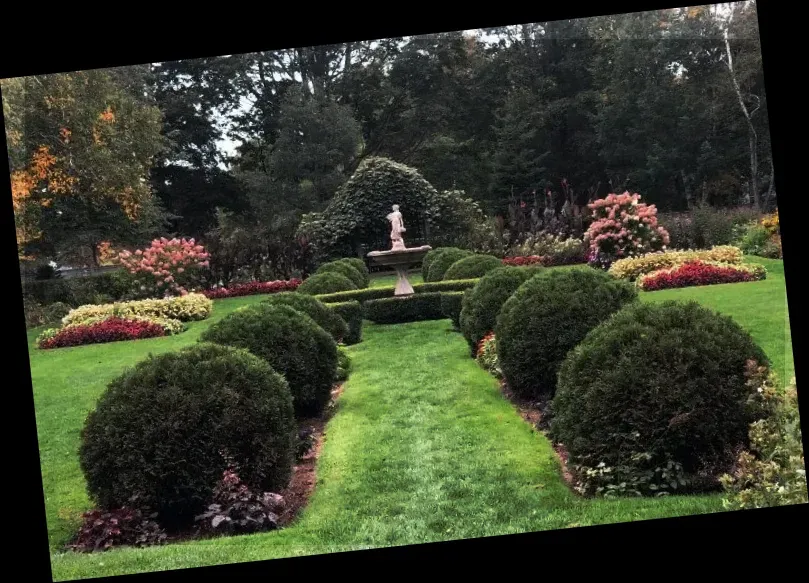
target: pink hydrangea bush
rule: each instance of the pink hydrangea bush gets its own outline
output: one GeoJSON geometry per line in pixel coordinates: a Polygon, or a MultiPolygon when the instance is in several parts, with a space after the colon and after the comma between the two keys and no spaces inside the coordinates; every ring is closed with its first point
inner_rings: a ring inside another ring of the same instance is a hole
{"type": "Polygon", "coordinates": [[[594,267],[607,268],[617,259],[637,256],[656,251],[664,250],[669,243],[669,234],[662,226],[658,225],[656,206],[639,203],[640,195],[627,192],[619,195],[613,193],[588,205],[593,212],[593,221],[584,236],[584,241],[589,247],[588,263],[594,267]]]}
{"type": "Polygon", "coordinates": [[[136,277],[135,284],[143,295],[154,297],[167,297],[183,295],[197,290],[201,270],[209,266],[209,255],[203,246],[196,243],[194,239],[172,239],[160,238],[152,241],[150,247],[133,252],[123,251],[118,255],[119,262],[132,274],[136,277]]]}

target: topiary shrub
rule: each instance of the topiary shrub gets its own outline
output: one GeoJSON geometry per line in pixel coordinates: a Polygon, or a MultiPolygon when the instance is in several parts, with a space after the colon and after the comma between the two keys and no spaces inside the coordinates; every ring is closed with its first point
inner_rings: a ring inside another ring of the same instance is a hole
{"type": "Polygon", "coordinates": [[[443,252],[434,257],[429,266],[429,271],[425,274],[423,270],[424,282],[435,282],[442,281],[447,270],[457,261],[474,254],[470,251],[454,248],[444,248],[443,252]]]}
{"type": "Polygon", "coordinates": [[[503,305],[495,326],[498,353],[501,368],[510,388],[521,398],[551,397],[555,391],[557,370],[568,352],[580,342],[590,330],[628,303],[637,300],[637,291],[632,284],[591,268],[575,268],[566,270],[545,269],[523,283],[503,305]]]}
{"type": "Polygon", "coordinates": [[[381,324],[390,324],[428,320],[438,320],[446,318],[441,309],[441,292],[431,292],[399,297],[387,298],[367,301],[365,305],[366,317],[370,321],[381,324]]]}
{"type": "Polygon", "coordinates": [[[473,357],[478,349],[479,343],[487,333],[494,329],[497,317],[503,305],[509,298],[526,280],[537,272],[537,268],[522,268],[505,266],[491,271],[480,279],[477,283],[468,293],[459,316],[459,327],[470,347],[473,357]]]}
{"type": "Polygon", "coordinates": [[[342,346],[338,346],[338,364],[335,378],[337,382],[341,382],[347,380],[351,369],[351,358],[342,346]]]}
{"type": "Polygon", "coordinates": [[[764,353],[735,321],[694,303],[666,302],[658,304],[638,303],[621,311],[591,331],[577,348],[571,351],[560,369],[558,390],[552,404],[554,413],[551,428],[553,437],[567,446],[571,463],[589,469],[586,491],[625,485],[616,493],[648,494],[663,491],[696,489],[701,485],[717,485],[717,478],[731,467],[739,449],[747,445],[749,424],[760,415],[759,407],[751,406],[757,391],[748,384],[747,362],[768,363],[764,353]]]}
{"type": "Polygon", "coordinates": [[[291,475],[294,452],[295,428],[291,395],[286,381],[265,362],[243,350],[207,344],[200,344],[182,350],[148,358],[112,381],[87,419],[81,435],[80,464],[91,496],[103,510],[131,506],[158,511],[162,525],[188,525],[208,502],[217,483],[230,461],[238,465],[242,479],[252,486],[263,490],[276,491],[286,486],[291,475]]]}
{"type": "Polygon", "coordinates": [[[446,292],[441,294],[441,309],[444,316],[452,320],[453,325],[457,330],[459,327],[459,321],[464,295],[469,292],[446,292]]]}
{"type": "Polygon", "coordinates": [[[262,303],[237,310],[204,331],[201,337],[202,341],[244,348],[266,360],[273,368],[284,376],[289,384],[296,415],[302,417],[321,413],[329,401],[333,381],[337,365],[337,346],[332,337],[308,316],[288,306],[262,303]]]}
{"type": "Polygon", "coordinates": [[[314,295],[328,294],[353,290],[357,289],[356,284],[345,276],[334,272],[321,272],[308,278],[298,287],[296,291],[303,294],[314,295]]]}
{"type": "Polygon", "coordinates": [[[343,276],[352,281],[356,289],[362,289],[366,287],[369,280],[368,276],[358,271],[355,267],[348,263],[340,261],[333,261],[321,265],[314,274],[331,273],[335,273],[343,276]]]}
{"type": "Polygon", "coordinates": [[[434,260],[448,249],[456,249],[453,247],[438,247],[429,251],[424,257],[422,261],[421,268],[423,276],[425,280],[429,271],[429,268],[434,260]]]}
{"type": "Polygon", "coordinates": [[[309,316],[320,326],[331,335],[335,342],[341,342],[349,333],[348,324],[338,314],[331,310],[323,303],[312,296],[295,292],[284,292],[273,295],[262,303],[277,305],[286,305],[309,316]]]}
{"type": "Polygon", "coordinates": [[[450,266],[445,273],[442,280],[459,280],[477,278],[481,277],[487,273],[502,266],[502,261],[497,257],[490,255],[481,255],[477,254],[460,259],[450,266]]]}
{"type": "Polygon", "coordinates": [[[367,288],[370,284],[370,273],[365,263],[362,259],[354,257],[355,258],[344,258],[337,261],[346,264],[350,266],[360,273],[362,285],[359,287],[362,289],[367,288]]]}
{"type": "Polygon", "coordinates": [[[362,341],[363,309],[362,304],[358,301],[349,301],[330,304],[326,304],[327,308],[331,310],[345,321],[348,326],[348,332],[343,338],[343,342],[348,345],[356,344],[362,341]]]}

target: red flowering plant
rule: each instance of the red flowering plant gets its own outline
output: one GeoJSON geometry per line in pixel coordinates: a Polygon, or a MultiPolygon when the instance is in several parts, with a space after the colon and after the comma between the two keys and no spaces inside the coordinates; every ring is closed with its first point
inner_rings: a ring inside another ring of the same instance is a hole
{"type": "Polygon", "coordinates": [[[536,255],[530,255],[532,256],[527,256],[507,257],[502,260],[502,264],[510,266],[520,266],[540,264],[544,264],[545,260],[542,256],[536,255]]]}
{"type": "Polygon", "coordinates": [[[708,262],[696,260],[682,264],[670,269],[663,269],[641,276],[637,281],[637,286],[646,291],[654,291],[666,289],[727,283],[734,283],[760,280],[766,278],[766,271],[764,267],[758,264],[742,265],[708,262]]]}
{"type": "Polygon", "coordinates": [[[165,336],[167,332],[165,328],[159,324],[143,320],[132,320],[116,317],[112,317],[95,323],[85,325],[67,326],[50,335],[43,335],[39,342],[39,347],[43,349],[49,349],[74,346],[165,336]]]}
{"type": "Polygon", "coordinates": [[[639,203],[640,195],[626,192],[619,195],[613,193],[588,205],[593,212],[593,221],[585,233],[584,240],[589,246],[588,263],[592,266],[607,269],[615,260],[627,257],[633,257],[656,251],[664,250],[669,243],[669,234],[663,227],[658,225],[656,206],[639,203]]]}
{"type": "Polygon", "coordinates": [[[197,245],[194,239],[171,239],[162,238],[153,240],[150,246],[144,250],[139,249],[134,252],[126,251],[121,252],[118,257],[120,263],[132,274],[136,277],[135,284],[141,294],[150,297],[166,297],[183,295],[196,290],[202,270],[209,267],[209,255],[202,245],[197,245]]]}
{"type": "Polygon", "coordinates": [[[222,287],[210,289],[203,292],[209,299],[219,299],[229,297],[234,297],[263,294],[269,294],[288,291],[294,291],[303,282],[300,279],[295,278],[288,280],[281,280],[265,282],[250,282],[242,284],[236,284],[229,287],[222,287]]]}

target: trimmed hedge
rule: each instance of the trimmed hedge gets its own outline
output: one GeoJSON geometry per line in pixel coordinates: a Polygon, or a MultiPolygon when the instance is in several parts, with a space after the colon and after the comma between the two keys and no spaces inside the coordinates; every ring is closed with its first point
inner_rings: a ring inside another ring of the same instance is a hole
{"type": "Polygon", "coordinates": [[[459,260],[452,264],[447,270],[442,279],[449,280],[455,280],[479,278],[489,272],[502,266],[502,260],[492,255],[473,255],[459,260]]]}
{"type": "Polygon", "coordinates": [[[344,302],[325,304],[325,306],[341,317],[348,324],[348,332],[343,338],[343,342],[348,345],[355,344],[362,341],[363,307],[359,301],[344,302]]]}
{"type": "Polygon", "coordinates": [[[588,332],[626,304],[637,300],[637,289],[627,281],[616,279],[602,271],[585,267],[566,270],[544,269],[521,285],[502,307],[494,329],[497,340],[497,350],[501,368],[510,388],[520,397],[531,398],[541,396],[552,397],[555,391],[557,371],[568,352],[584,339],[588,332]]]}
{"type": "Polygon", "coordinates": [[[331,390],[337,366],[337,346],[332,337],[308,316],[288,306],[262,303],[238,309],[203,332],[201,336],[202,341],[244,348],[267,361],[273,368],[284,376],[289,384],[296,415],[302,417],[321,413],[330,400],[331,390]]]}
{"type": "Polygon", "coordinates": [[[239,467],[239,477],[257,491],[278,491],[286,486],[291,476],[296,432],[291,395],[286,381],[265,362],[244,350],[200,343],[182,350],[147,358],[112,381],[87,419],[82,431],[79,458],[89,494],[101,508],[110,509],[135,504],[158,512],[162,524],[187,525],[204,509],[229,463],[221,454],[224,450],[239,467]]]}
{"type": "Polygon", "coordinates": [[[470,251],[457,248],[442,248],[441,253],[435,255],[429,265],[429,269],[426,273],[422,270],[424,282],[435,282],[442,281],[447,270],[457,261],[474,254],[470,251]]]}
{"type": "Polygon", "coordinates": [[[459,317],[459,323],[461,331],[470,347],[470,351],[474,355],[481,340],[495,328],[497,317],[503,305],[520,286],[528,279],[537,273],[540,268],[532,267],[513,267],[505,266],[494,270],[482,277],[478,282],[468,293],[459,317]]]}
{"type": "Polygon", "coordinates": [[[469,292],[446,292],[441,294],[441,309],[444,316],[452,320],[454,326],[457,330],[459,327],[459,321],[464,295],[469,292]]]}
{"type": "MultiPolygon", "coordinates": [[[[393,297],[395,287],[380,287],[317,295],[316,298],[325,303],[336,303],[348,301],[357,301],[364,302],[369,300],[393,297]]],[[[468,279],[470,280],[445,281],[416,284],[412,286],[415,293],[454,291],[462,291],[472,287],[477,283],[478,279],[468,279]]]]}
{"type": "Polygon", "coordinates": [[[310,295],[319,295],[352,290],[356,290],[357,286],[354,282],[345,276],[335,272],[322,272],[313,275],[306,279],[297,289],[298,292],[310,295]]]}
{"type": "Polygon", "coordinates": [[[415,294],[405,296],[370,300],[365,303],[365,316],[368,320],[380,324],[391,324],[427,320],[436,320],[445,319],[441,306],[441,293],[435,292],[415,294]]]}
{"type": "Polygon", "coordinates": [[[567,446],[572,462],[594,468],[602,462],[619,474],[612,477],[624,481],[640,480],[637,489],[646,494],[669,489],[659,474],[671,463],[682,467],[683,477],[695,477],[700,483],[713,482],[733,465],[739,448],[747,447],[749,424],[760,417],[760,411],[753,404],[758,384],[748,382],[747,369],[750,360],[767,366],[767,358],[748,333],[731,318],[721,315],[694,302],[669,302],[657,304],[639,303],[623,310],[591,331],[579,346],[567,356],[559,372],[559,387],[553,403],[552,435],[567,446]]]}
{"type": "Polygon", "coordinates": [[[368,284],[370,278],[349,263],[338,260],[322,264],[316,271],[315,275],[326,273],[333,273],[341,275],[352,281],[356,289],[364,289],[368,284]]]}
{"type": "Polygon", "coordinates": [[[348,325],[342,318],[313,296],[294,292],[282,292],[265,299],[262,303],[286,305],[309,316],[320,326],[333,337],[336,342],[341,342],[349,333],[348,325]]]}

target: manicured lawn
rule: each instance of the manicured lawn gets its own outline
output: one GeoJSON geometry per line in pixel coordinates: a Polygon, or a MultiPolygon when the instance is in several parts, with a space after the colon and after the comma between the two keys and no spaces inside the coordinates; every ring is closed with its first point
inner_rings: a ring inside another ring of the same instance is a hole
{"type": "MultiPolygon", "coordinates": [[[[76,530],[81,512],[90,508],[76,454],[83,420],[110,379],[149,354],[172,350],[195,342],[203,329],[239,306],[261,301],[263,296],[217,300],[213,316],[175,337],[46,351],[30,350],[54,577],[58,580],[160,570],[337,551],[710,512],[722,509],[719,495],[646,499],[582,500],[565,488],[549,441],[529,428],[499,392],[496,381],[474,363],[461,336],[451,330],[448,320],[390,326],[366,324],[363,343],[349,348],[354,364],[336,415],[330,421],[319,465],[317,487],[299,522],[283,531],[89,555],[62,553],[60,548],[76,530]]],[[[642,294],[644,301],[691,297],[734,317],[753,334],[778,367],[793,371],[786,317],[782,262],[762,260],[770,271],[767,281],[642,294]]]]}
{"type": "MultiPolygon", "coordinates": [[[[397,278],[395,273],[382,272],[372,274],[371,277],[370,287],[391,287],[395,286],[397,278]]],[[[415,269],[412,273],[408,273],[408,280],[412,285],[423,282],[423,278],[421,272],[415,269]]]]}

